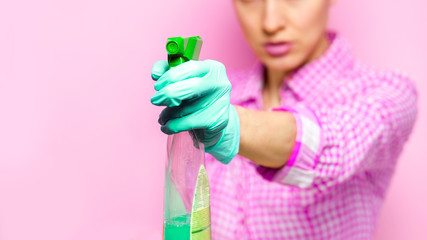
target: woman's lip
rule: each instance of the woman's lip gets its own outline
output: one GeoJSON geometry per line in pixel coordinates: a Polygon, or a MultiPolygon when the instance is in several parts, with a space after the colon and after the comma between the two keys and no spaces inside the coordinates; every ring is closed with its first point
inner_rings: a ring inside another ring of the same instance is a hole
{"type": "Polygon", "coordinates": [[[268,43],[264,44],[264,48],[268,54],[274,57],[282,56],[288,53],[291,48],[292,44],[287,42],[280,42],[278,43],[268,43]]]}

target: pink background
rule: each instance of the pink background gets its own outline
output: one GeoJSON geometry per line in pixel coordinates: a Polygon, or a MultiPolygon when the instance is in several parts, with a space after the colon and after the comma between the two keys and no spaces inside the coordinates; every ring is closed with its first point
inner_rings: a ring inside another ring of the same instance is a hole
{"type": "MultiPolygon", "coordinates": [[[[0,2],[0,240],[41,239],[45,240],[92,239],[160,239],[162,228],[163,173],[164,169],[166,137],[160,132],[156,120],[160,109],[151,105],[149,100],[154,91],[149,69],[154,61],[166,58],[164,46],[167,37],[201,35],[205,42],[200,58],[221,60],[230,70],[253,63],[254,59],[242,37],[233,12],[231,1],[169,0],[142,1],[128,0],[115,1],[105,0],[43,0],[35,1],[16,0],[0,2]]],[[[426,124],[427,62],[426,2],[422,0],[342,0],[332,11],[332,28],[337,29],[349,38],[358,57],[375,66],[408,72],[418,86],[419,98],[419,116],[415,129],[400,161],[382,210],[375,239],[427,239],[427,197],[426,124]]]]}

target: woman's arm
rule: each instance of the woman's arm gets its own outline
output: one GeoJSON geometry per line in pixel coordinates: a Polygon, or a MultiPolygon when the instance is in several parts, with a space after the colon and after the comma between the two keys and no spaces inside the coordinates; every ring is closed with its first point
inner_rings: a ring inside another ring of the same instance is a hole
{"type": "Polygon", "coordinates": [[[234,106],[240,118],[240,146],[238,154],[251,160],[257,164],[265,167],[274,168],[279,168],[285,165],[290,157],[295,143],[297,130],[295,118],[293,116],[290,112],[273,112],[251,110],[238,106],[234,106]]]}
{"type": "Polygon", "coordinates": [[[309,187],[315,184],[321,189],[325,189],[343,182],[357,174],[368,177],[372,174],[388,174],[393,171],[397,157],[400,153],[412,129],[417,114],[416,99],[416,91],[410,80],[397,74],[388,76],[391,80],[384,79],[382,85],[369,88],[360,94],[349,96],[349,100],[333,106],[327,105],[312,109],[302,103],[289,107],[285,106],[278,108],[276,112],[262,112],[236,107],[240,120],[241,130],[239,154],[260,165],[257,170],[265,179],[285,184],[303,187],[309,187]]]}

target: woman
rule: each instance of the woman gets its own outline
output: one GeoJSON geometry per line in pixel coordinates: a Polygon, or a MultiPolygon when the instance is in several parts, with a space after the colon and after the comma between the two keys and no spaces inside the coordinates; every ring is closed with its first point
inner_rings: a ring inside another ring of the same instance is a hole
{"type": "Polygon", "coordinates": [[[207,161],[211,189],[212,229],[214,239],[371,239],[380,207],[395,167],[397,158],[412,129],[416,115],[416,92],[409,79],[397,73],[377,71],[355,60],[345,40],[339,35],[326,30],[329,8],[336,2],[332,0],[234,0],[235,9],[245,36],[260,62],[255,68],[227,76],[223,64],[210,60],[185,63],[169,71],[167,62],[159,61],[153,65],[152,74],[157,92],[152,98],[153,105],[167,106],[158,119],[162,130],[167,135],[195,128],[209,155],[207,161]]]}

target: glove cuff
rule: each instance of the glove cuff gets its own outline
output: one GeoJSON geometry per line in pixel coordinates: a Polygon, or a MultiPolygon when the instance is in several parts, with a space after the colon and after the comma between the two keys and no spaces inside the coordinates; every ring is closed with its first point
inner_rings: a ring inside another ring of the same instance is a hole
{"type": "Polygon", "coordinates": [[[229,119],[227,125],[223,131],[220,140],[216,144],[205,149],[205,151],[209,153],[219,161],[224,164],[228,164],[239,152],[240,136],[240,120],[238,114],[233,105],[230,105],[229,112],[229,119]]]}

